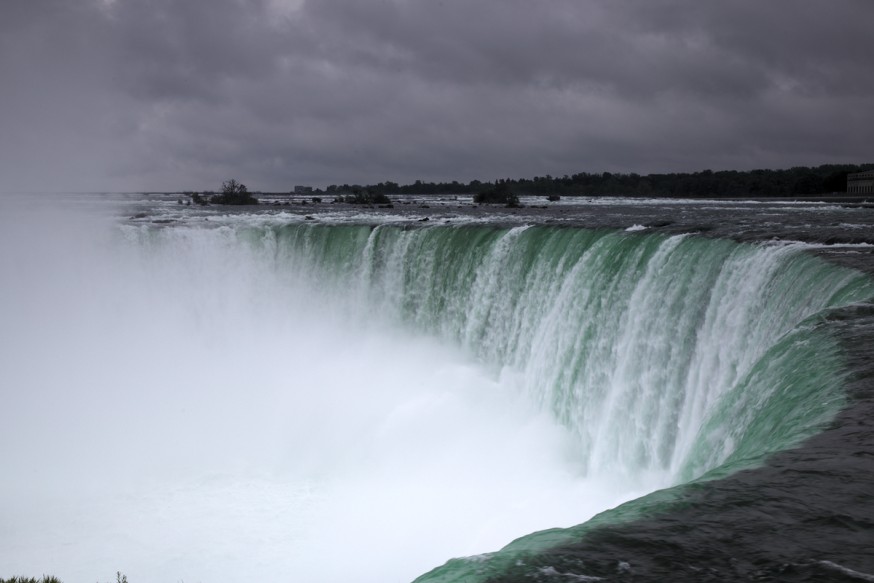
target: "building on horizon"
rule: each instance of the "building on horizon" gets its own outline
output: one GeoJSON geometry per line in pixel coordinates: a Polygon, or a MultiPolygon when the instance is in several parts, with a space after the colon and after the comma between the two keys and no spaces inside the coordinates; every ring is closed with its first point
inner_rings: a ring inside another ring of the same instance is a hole
{"type": "Polygon", "coordinates": [[[294,187],[294,193],[297,194],[309,194],[313,192],[313,187],[309,186],[305,186],[297,185],[295,186],[294,187]]]}
{"type": "Polygon", "coordinates": [[[847,174],[847,194],[874,194],[874,171],[868,171],[864,172],[847,174]]]}

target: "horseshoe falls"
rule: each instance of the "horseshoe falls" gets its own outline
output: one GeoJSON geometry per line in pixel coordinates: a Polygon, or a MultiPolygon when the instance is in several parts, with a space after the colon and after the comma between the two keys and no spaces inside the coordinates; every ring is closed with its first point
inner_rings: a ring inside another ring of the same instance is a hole
{"type": "Polygon", "coordinates": [[[814,254],[810,243],[778,241],[740,242],[700,234],[506,221],[310,220],[288,215],[225,215],[175,221],[124,220],[15,208],[1,219],[2,320],[0,461],[6,478],[0,488],[0,569],[10,573],[53,573],[66,582],[109,578],[119,570],[135,581],[507,581],[755,579],[820,580],[870,572],[873,558],[850,549],[872,539],[870,519],[841,505],[867,490],[868,467],[849,469],[874,455],[871,442],[852,430],[869,395],[872,277],[814,254]],[[786,539],[765,544],[757,537],[780,531],[786,539]]]}

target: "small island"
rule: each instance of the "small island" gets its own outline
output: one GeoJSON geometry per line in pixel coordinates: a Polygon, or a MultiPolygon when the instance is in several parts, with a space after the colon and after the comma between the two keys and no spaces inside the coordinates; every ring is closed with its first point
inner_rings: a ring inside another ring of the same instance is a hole
{"type": "Polygon", "coordinates": [[[235,179],[226,180],[222,185],[222,189],[220,194],[216,194],[208,192],[201,194],[194,192],[190,194],[192,202],[198,205],[204,206],[208,204],[234,205],[255,205],[259,204],[259,200],[251,195],[245,185],[236,181],[235,179]]]}

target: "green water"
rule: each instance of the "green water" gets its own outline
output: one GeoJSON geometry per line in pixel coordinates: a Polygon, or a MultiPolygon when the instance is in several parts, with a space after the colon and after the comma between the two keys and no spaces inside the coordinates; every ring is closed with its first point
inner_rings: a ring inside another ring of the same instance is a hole
{"type": "MultiPolygon", "coordinates": [[[[249,229],[237,234],[250,245],[273,258],[279,271],[306,275],[327,298],[352,313],[391,322],[460,346],[499,375],[516,375],[530,396],[573,432],[580,446],[578,463],[585,475],[639,484],[678,485],[716,478],[763,462],[770,453],[793,446],[829,422],[843,405],[841,352],[824,322],[829,310],[874,297],[874,285],[869,277],[808,255],[798,246],[751,245],[703,238],[549,227],[445,226],[406,228],[397,226],[319,225],[308,223],[249,229]]],[[[675,503],[680,491],[675,488],[655,493],[602,514],[583,526],[528,535],[492,555],[453,560],[416,581],[475,581],[494,574],[533,551],[553,546],[601,523],[629,520],[675,503]]]]}

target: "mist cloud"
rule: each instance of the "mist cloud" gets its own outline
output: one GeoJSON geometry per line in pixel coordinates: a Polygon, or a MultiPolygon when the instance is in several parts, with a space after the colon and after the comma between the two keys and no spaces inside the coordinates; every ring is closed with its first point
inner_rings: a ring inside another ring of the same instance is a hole
{"type": "Polygon", "coordinates": [[[874,83],[864,59],[874,52],[874,39],[864,27],[873,10],[866,0],[697,3],[688,0],[610,1],[435,0],[185,0],[7,0],[0,9],[0,123],[0,170],[5,190],[114,190],[210,188],[233,176],[260,190],[289,190],[294,184],[494,178],[595,171],[654,171],[770,167],[871,160],[867,128],[874,127],[874,83]]]}

